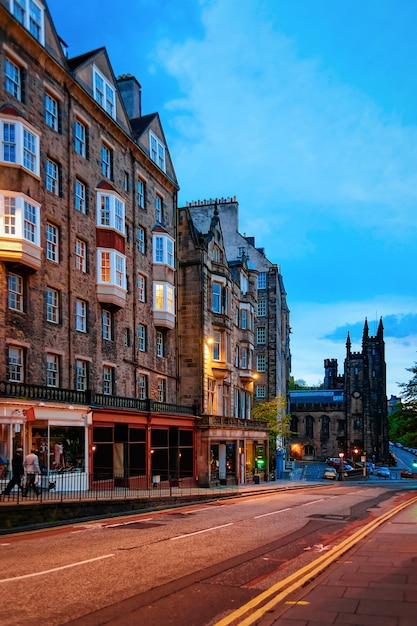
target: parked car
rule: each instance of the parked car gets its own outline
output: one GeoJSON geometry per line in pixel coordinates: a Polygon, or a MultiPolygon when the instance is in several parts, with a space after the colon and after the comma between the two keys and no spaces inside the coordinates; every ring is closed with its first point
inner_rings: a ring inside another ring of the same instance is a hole
{"type": "Polygon", "coordinates": [[[336,468],[334,467],[326,467],[324,470],[323,475],[323,479],[331,479],[336,480],[338,476],[338,472],[336,468]]]}
{"type": "MultiPolygon", "coordinates": [[[[370,462],[366,462],[366,471],[368,475],[374,474],[373,473],[375,468],[374,464],[370,462]]],[[[361,466],[363,469],[363,462],[359,462],[357,465],[361,466]]]]}
{"type": "Polygon", "coordinates": [[[390,472],[389,468],[385,467],[380,467],[378,468],[377,469],[377,476],[378,476],[386,478],[390,478],[390,472]]]}

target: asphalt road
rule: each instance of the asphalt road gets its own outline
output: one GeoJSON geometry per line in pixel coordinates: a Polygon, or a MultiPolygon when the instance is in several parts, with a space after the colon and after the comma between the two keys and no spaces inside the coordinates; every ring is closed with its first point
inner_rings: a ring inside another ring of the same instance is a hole
{"type": "Polygon", "coordinates": [[[100,624],[162,626],[208,626],[315,558],[350,533],[373,515],[379,515],[393,506],[397,496],[407,490],[408,484],[381,481],[370,484],[329,483],[319,488],[256,495],[127,517],[0,537],[0,624],[4,626],[49,625],[96,626],[100,624]]]}

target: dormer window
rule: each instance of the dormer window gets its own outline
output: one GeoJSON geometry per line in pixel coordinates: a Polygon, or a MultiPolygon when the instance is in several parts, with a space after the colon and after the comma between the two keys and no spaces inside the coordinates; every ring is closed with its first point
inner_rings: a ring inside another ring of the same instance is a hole
{"type": "Polygon", "coordinates": [[[19,22],[30,32],[33,37],[43,45],[44,45],[44,9],[39,3],[34,0],[10,0],[10,11],[19,22]]]}
{"type": "Polygon", "coordinates": [[[114,87],[107,80],[101,72],[94,66],[93,69],[93,90],[94,98],[100,105],[111,117],[116,118],[116,93],[114,87]]]}
{"type": "Polygon", "coordinates": [[[166,170],[165,147],[153,133],[149,131],[150,156],[153,161],[158,165],[161,170],[165,172],[166,170]]]}

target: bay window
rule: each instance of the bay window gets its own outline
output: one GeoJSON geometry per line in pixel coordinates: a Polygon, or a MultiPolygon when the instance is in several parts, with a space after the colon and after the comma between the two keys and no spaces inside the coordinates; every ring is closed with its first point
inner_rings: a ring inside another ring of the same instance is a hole
{"type": "Polygon", "coordinates": [[[114,193],[105,192],[97,191],[97,226],[102,227],[115,229],[123,235],[125,235],[125,203],[114,193]]]}
{"type": "Polygon", "coordinates": [[[19,165],[36,175],[39,176],[40,145],[39,136],[35,133],[26,125],[19,121],[11,121],[8,119],[0,118],[0,134],[1,138],[0,155],[0,162],[19,165]]]}

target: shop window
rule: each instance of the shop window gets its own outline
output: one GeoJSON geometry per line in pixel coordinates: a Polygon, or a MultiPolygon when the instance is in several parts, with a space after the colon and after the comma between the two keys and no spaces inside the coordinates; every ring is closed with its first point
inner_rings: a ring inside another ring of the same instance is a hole
{"type": "Polygon", "coordinates": [[[32,432],[32,447],[35,449],[39,459],[40,470],[65,472],[66,471],[85,471],[85,429],[81,427],[50,426],[48,435],[48,429],[34,429],[32,432]]]}

